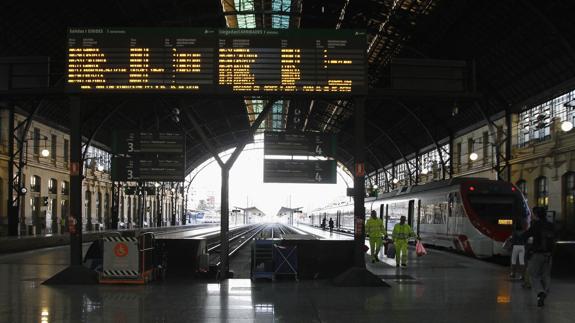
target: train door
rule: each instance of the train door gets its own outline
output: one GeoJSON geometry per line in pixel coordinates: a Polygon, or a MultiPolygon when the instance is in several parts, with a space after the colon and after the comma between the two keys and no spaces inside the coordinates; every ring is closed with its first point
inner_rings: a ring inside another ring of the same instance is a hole
{"type": "Polygon", "coordinates": [[[385,225],[385,230],[388,232],[390,232],[390,229],[388,225],[389,219],[389,204],[386,204],[385,207],[385,225]]]}
{"type": "Polygon", "coordinates": [[[446,224],[447,226],[447,234],[453,236],[457,236],[459,231],[458,228],[459,226],[458,221],[459,217],[457,213],[457,209],[458,205],[456,197],[456,193],[449,193],[448,197],[447,218],[446,224]]]}
{"type": "Polygon", "coordinates": [[[408,205],[408,212],[407,223],[413,228],[414,209],[414,204],[415,206],[414,200],[409,200],[408,205]]]}

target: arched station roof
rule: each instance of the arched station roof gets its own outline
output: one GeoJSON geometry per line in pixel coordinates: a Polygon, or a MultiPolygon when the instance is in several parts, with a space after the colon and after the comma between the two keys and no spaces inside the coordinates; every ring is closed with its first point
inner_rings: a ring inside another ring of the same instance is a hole
{"type": "MultiPolygon", "coordinates": [[[[393,58],[415,58],[464,60],[474,65],[481,105],[476,105],[472,99],[368,96],[366,102],[367,114],[366,133],[367,139],[366,170],[370,172],[443,139],[484,119],[483,114],[490,115],[503,112],[518,112],[535,96],[555,88],[575,86],[575,20],[571,18],[575,9],[575,2],[569,1],[395,0],[233,0],[115,1],[40,2],[8,0],[0,11],[0,57],[29,56],[50,56],[51,88],[62,88],[64,80],[66,28],[75,26],[216,27],[241,27],[241,15],[254,14],[254,27],[268,28],[273,26],[273,14],[286,18],[285,28],[362,28],[368,31],[369,80],[372,88],[384,87],[386,70],[393,58]],[[419,131],[423,125],[428,128],[429,132],[419,131]],[[458,106],[458,113],[453,113],[454,106],[458,106]]],[[[111,144],[110,130],[130,126],[146,129],[173,129],[178,126],[187,129],[187,158],[189,171],[211,156],[185,116],[188,110],[197,118],[217,149],[221,151],[235,146],[236,142],[245,137],[254,113],[242,98],[155,96],[102,96],[92,98],[84,113],[83,134],[88,138],[95,132],[95,139],[106,146],[111,144]],[[169,115],[175,106],[181,110],[179,125],[169,115]]],[[[300,107],[305,113],[305,122],[301,130],[338,133],[338,160],[350,167],[353,161],[353,102],[301,98],[285,104],[281,113],[288,115],[291,108],[300,107]]],[[[50,95],[29,95],[8,98],[24,110],[31,111],[39,104],[38,117],[58,125],[69,126],[67,97],[50,95]]],[[[288,130],[294,127],[287,121],[282,126],[288,130]]]]}

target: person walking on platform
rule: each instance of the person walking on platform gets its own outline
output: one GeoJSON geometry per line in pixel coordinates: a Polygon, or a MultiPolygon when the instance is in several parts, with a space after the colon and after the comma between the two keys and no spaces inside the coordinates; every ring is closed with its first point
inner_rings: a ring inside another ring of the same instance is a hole
{"type": "Polygon", "coordinates": [[[322,230],[325,230],[326,228],[326,218],[324,217],[322,221],[321,226],[322,230]]]}
{"type": "Polygon", "coordinates": [[[334,222],[332,218],[331,217],[329,221],[329,225],[330,235],[333,231],[334,225],[334,222]]]}
{"type": "Polygon", "coordinates": [[[401,215],[400,219],[400,223],[395,225],[392,233],[392,237],[394,241],[396,250],[396,266],[400,266],[400,259],[401,261],[401,266],[406,267],[407,265],[407,253],[408,239],[416,236],[409,224],[406,224],[406,217],[401,215]]]}
{"type": "Polygon", "coordinates": [[[532,251],[533,253],[529,261],[528,269],[532,287],[537,294],[537,306],[542,307],[549,292],[552,261],[552,253],[555,243],[555,232],[553,224],[547,221],[545,209],[541,207],[533,207],[533,224],[526,232],[521,235],[524,240],[533,237],[532,251]]]}
{"type": "Polygon", "coordinates": [[[525,273],[525,240],[521,235],[521,231],[517,230],[512,233],[510,242],[512,243],[511,266],[510,278],[513,279],[518,278],[516,279],[522,280],[525,273]]]}
{"type": "Polygon", "coordinates": [[[385,230],[384,225],[382,220],[378,218],[375,210],[371,210],[371,217],[367,220],[366,225],[366,232],[369,236],[371,254],[372,258],[372,263],[378,262],[380,261],[378,257],[383,241],[383,233],[385,230]]]}

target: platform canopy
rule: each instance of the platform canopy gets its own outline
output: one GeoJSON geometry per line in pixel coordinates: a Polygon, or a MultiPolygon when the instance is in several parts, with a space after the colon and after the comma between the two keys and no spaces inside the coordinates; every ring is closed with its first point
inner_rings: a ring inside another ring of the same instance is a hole
{"type": "MultiPolygon", "coordinates": [[[[68,97],[64,93],[67,28],[85,26],[254,28],[288,28],[361,29],[366,31],[369,90],[366,102],[366,135],[367,149],[365,170],[367,174],[433,144],[445,144],[448,137],[485,120],[475,102],[479,99],[485,115],[519,111],[531,102],[544,99],[562,88],[572,88],[575,83],[575,1],[496,1],[340,0],[243,0],[143,1],[137,2],[104,0],[95,2],[51,2],[7,1],[0,12],[0,57],[36,56],[49,58],[50,77],[48,90],[34,94],[0,96],[1,101],[16,104],[23,113],[40,106],[36,118],[61,127],[69,126],[68,97]],[[389,87],[389,73],[394,59],[461,60],[473,68],[473,90],[459,95],[405,95],[396,91],[381,91],[389,87]],[[430,132],[420,131],[424,124],[430,132]]],[[[188,111],[197,119],[217,150],[225,151],[247,136],[247,130],[264,105],[266,97],[183,96],[163,94],[157,95],[92,96],[85,108],[83,130],[87,139],[92,136],[105,148],[111,146],[111,130],[119,128],[156,129],[164,130],[185,129],[187,138],[187,172],[191,171],[211,156],[187,117],[188,111]],[[174,108],[179,108],[179,118],[173,118],[174,108]]],[[[337,159],[351,170],[353,163],[353,101],[347,98],[303,97],[286,98],[276,102],[272,112],[262,128],[273,130],[298,130],[336,133],[338,138],[337,159]]]]}

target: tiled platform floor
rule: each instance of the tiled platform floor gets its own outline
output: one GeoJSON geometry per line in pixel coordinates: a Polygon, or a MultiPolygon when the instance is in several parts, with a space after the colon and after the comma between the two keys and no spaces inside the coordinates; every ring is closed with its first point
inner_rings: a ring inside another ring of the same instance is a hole
{"type": "Polygon", "coordinates": [[[408,269],[396,269],[393,259],[374,265],[368,263],[368,268],[391,284],[391,288],[370,287],[352,288],[335,287],[328,280],[308,281],[252,282],[246,279],[234,279],[223,282],[171,281],[143,286],[82,286],[50,287],[40,283],[66,266],[68,254],[67,246],[0,256],[0,322],[116,322],[120,323],[137,322],[338,322],[415,322],[420,323],[443,322],[551,322],[575,322],[575,282],[554,280],[551,294],[544,309],[536,308],[533,293],[521,288],[520,283],[509,281],[506,267],[440,251],[431,250],[429,255],[421,258],[411,258],[408,269]]]}

